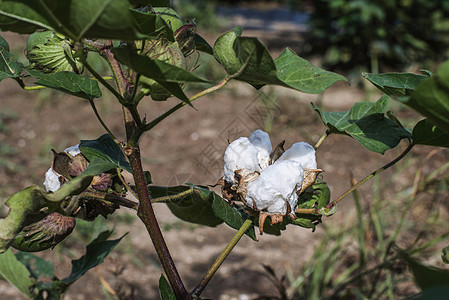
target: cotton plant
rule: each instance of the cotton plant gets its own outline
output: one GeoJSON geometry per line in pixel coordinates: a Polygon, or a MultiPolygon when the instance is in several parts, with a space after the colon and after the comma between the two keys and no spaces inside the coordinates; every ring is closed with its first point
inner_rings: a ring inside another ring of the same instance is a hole
{"type": "Polygon", "coordinates": [[[225,152],[224,157],[223,194],[228,200],[241,200],[250,211],[259,213],[259,227],[262,234],[264,221],[269,215],[272,224],[281,223],[285,216],[296,219],[295,211],[298,207],[298,197],[310,186],[315,183],[318,174],[324,170],[317,169],[315,150],[309,143],[301,142],[293,144],[291,148],[283,152],[283,142],[273,151],[269,135],[261,130],[256,130],[248,137],[241,137],[229,144],[225,152]]]}

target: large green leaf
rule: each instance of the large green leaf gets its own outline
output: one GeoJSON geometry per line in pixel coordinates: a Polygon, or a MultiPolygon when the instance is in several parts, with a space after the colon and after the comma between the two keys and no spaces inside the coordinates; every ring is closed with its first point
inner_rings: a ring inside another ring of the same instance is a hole
{"type": "Polygon", "coordinates": [[[16,258],[25,265],[32,276],[37,279],[41,277],[53,278],[55,276],[54,271],[53,263],[33,254],[26,252],[19,251],[16,255],[16,258]]]}
{"type": "Polygon", "coordinates": [[[29,298],[33,297],[35,293],[33,292],[36,281],[32,276],[24,264],[19,261],[13,253],[11,249],[8,250],[0,255],[0,276],[7,280],[8,282],[17,288],[21,292],[29,298]]]}
{"type": "Polygon", "coordinates": [[[413,143],[416,144],[435,146],[444,147],[449,148],[449,133],[440,129],[436,126],[428,119],[424,119],[417,123],[413,129],[412,135],[413,137],[413,143]]]}
{"type": "Polygon", "coordinates": [[[159,292],[161,300],[176,300],[176,296],[170,287],[170,285],[162,273],[161,276],[159,280],[159,292]]]}
{"type": "Polygon", "coordinates": [[[237,30],[230,31],[220,36],[216,41],[214,45],[214,56],[223,66],[228,74],[239,80],[249,83],[257,89],[268,83],[275,84],[283,84],[277,77],[276,67],[272,58],[266,47],[256,38],[240,36],[241,32],[237,30]]]}
{"type": "Polygon", "coordinates": [[[292,50],[286,49],[274,62],[267,49],[258,39],[250,37],[240,37],[241,30],[235,30],[226,33],[219,37],[215,43],[214,48],[214,55],[218,62],[222,64],[228,74],[234,78],[248,83],[252,85],[257,89],[267,84],[278,85],[294,89],[308,93],[320,93],[337,81],[347,81],[343,76],[315,67],[305,60],[299,57],[292,50]]]}
{"type": "MultiPolygon", "coordinates": [[[[216,215],[223,220],[224,220],[227,225],[237,230],[242,226],[245,221],[249,216],[233,207],[226,201],[214,193],[214,197],[212,207],[213,205],[213,210],[216,215]]],[[[255,233],[254,226],[252,226],[244,233],[254,240],[257,240],[255,233]]]]}
{"type": "Polygon", "coordinates": [[[406,253],[402,253],[401,255],[403,259],[404,259],[414,275],[415,281],[421,289],[427,289],[432,287],[445,286],[449,286],[449,273],[446,269],[441,269],[431,266],[425,265],[407,255],[406,253]]]}
{"type": "Polygon", "coordinates": [[[125,0],[69,0],[65,1],[51,0],[41,0],[37,1],[25,0],[0,0],[0,29],[13,31],[21,33],[31,33],[38,29],[42,28],[58,32],[77,41],[84,37],[89,38],[102,38],[127,40],[138,39],[158,34],[162,30],[160,26],[167,26],[162,23],[146,21],[141,19],[137,20],[131,15],[129,7],[129,2],[125,0]],[[142,33],[136,26],[145,23],[145,28],[142,33]]]}
{"type": "Polygon", "coordinates": [[[11,54],[9,51],[9,46],[7,42],[4,38],[0,36],[0,81],[6,78],[17,78],[19,77],[22,70],[22,69],[18,62],[15,61],[11,59],[11,54]]]}
{"type": "Polygon", "coordinates": [[[339,74],[327,71],[313,65],[306,60],[298,56],[291,50],[287,48],[274,60],[277,70],[278,78],[289,87],[305,93],[313,93],[311,94],[321,93],[337,81],[348,81],[345,77],[339,74]]]}
{"type": "Polygon", "coordinates": [[[390,73],[378,74],[364,73],[363,77],[369,81],[379,89],[386,94],[392,96],[407,96],[411,94],[428,76],[415,74],[411,73],[390,73]]]}
{"type": "Polygon", "coordinates": [[[388,96],[383,95],[376,103],[366,102],[357,102],[349,111],[339,112],[323,112],[313,104],[314,110],[319,114],[322,121],[327,126],[331,133],[343,134],[348,135],[354,138],[364,147],[371,151],[383,154],[386,150],[391,149],[397,146],[401,139],[411,137],[410,132],[403,128],[395,122],[387,118],[385,114],[388,102],[388,96]]]}
{"type": "Polygon", "coordinates": [[[60,281],[69,285],[71,284],[82,276],[89,270],[93,268],[102,263],[107,256],[113,249],[121,240],[125,235],[117,239],[113,240],[107,240],[113,232],[111,231],[105,231],[101,233],[100,232],[99,236],[87,245],[85,255],[80,258],[76,260],[72,260],[72,268],[71,272],[69,276],[60,281]]]}
{"type": "Polygon", "coordinates": [[[422,83],[410,97],[399,98],[400,101],[424,115],[434,124],[449,133],[449,60],[440,66],[432,77],[422,82],[422,83]]]}
{"type": "Polygon", "coordinates": [[[111,231],[104,231],[95,239],[87,245],[85,255],[76,260],[72,260],[72,269],[70,275],[63,279],[47,283],[42,283],[38,286],[41,291],[45,290],[52,294],[57,295],[64,292],[67,288],[91,269],[102,263],[113,249],[121,240],[124,236],[114,240],[107,240],[113,232],[111,231]]]}
{"type": "Polygon", "coordinates": [[[89,160],[89,164],[82,174],[97,175],[109,170],[119,168],[124,169],[131,173],[131,168],[117,143],[113,140],[109,134],[105,134],[94,140],[82,140],[80,144],[80,149],[84,156],[89,160]]]}
{"type": "Polygon", "coordinates": [[[137,54],[135,50],[130,47],[113,48],[112,51],[116,59],[130,68],[146,77],[153,79],[167,90],[184,102],[190,103],[187,96],[185,95],[180,86],[181,84],[194,82],[205,83],[209,82],[209,81],[199,77],[184,69],[157,59],[150,59],[149,57],[137,54]]]}
{"type": "Polygon", "coordinates": [[[79,97],[91,100],[95,98],[101,97],[101,90],[99,89],[98,82],[85,76],[77,74],[67,71],[50,74],[46,74],[39,71],[33,70],[28,70],[30,75],[38,79],[35,83],[41,85],[58,90],[79,97]]]}
{"type": "Polygon", "coordinates": [[[166,203],[168,207],[174,215],[182,220],[193,223],[214,227],[222,223],[224,221],[216,216],[212,207],[213,198],[215,193],[212,192],[194,185],[181,185],[171,187],[149,186],[149,190],[154,200],[160,202],[166,203]]]}

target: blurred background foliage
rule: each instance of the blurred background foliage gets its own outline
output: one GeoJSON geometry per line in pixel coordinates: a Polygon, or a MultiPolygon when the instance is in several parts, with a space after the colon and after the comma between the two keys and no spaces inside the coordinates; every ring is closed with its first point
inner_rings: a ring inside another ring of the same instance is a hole
{"type": "Polygon", "coordinates": [[[449,43],[449,1],[443,0],[397,0],[393,1],[383,0],[370,1],[366,0],[318,0],[311,3],[312,9],[309,21],[310,31],[306,39],[304,54],[322,56],[324,65],[330,69],[341,68],[346,70],[358,66],[375,73],[389,71],[388,68],[400,69],[414,62],[418,62],[422,68],[424,63],[428,64],[434,61],[441,61],[447,57],[447,47],[449,43]]]}
{"type": "Polygon", "coordinates": [[[206,24],[199,25],[205,29],[213,29],[222,28],[226,22],[220,19],[216,14],[215,6],[239,6],[250,7],[256,10],[263,8],[282,7],[287,8],[294,12],[305,13],[308,17],[308,29],[299,46],[292,45],[299,55],[307,59],[318,58],[322,66],[328,69],[344,72],[353,71],[366,71],[374,73],[405,70],[411,66],[418,64],[420,68],[432,68],[433,64],[440,62],[448,58],[449,35],[449,0],[393,0],[315,0],[251,1],[241,1],[229,0],[219,1],[190,0],[188,1],[174,1],[175,7],[184,18],[194,18],[197,22],[201,20],[214,20],[206,24]],[[202,18],[206,13],[209,18],[202,18]]]}

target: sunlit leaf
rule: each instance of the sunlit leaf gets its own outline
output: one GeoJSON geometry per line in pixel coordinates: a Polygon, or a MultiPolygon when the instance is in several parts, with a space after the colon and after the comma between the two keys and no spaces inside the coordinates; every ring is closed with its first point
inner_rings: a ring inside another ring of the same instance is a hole
{"type": "Polygon", "coordinates": [[[72,95],[86,99],[92,99],[101,97],[101,90],[99,89],[98,82],[85,76],[73,73],[74,72],[67,71],[50,74],[46,74],[42,72],[34,70],[28,70],[31,76],[35,77],[37,79],[36,84],[41,85],[61,91],[72,95]]]}
{"type": "Polygon", "coordinates": [[[422,83],[410,97],[405,97],[399,98],[399,100],[427,117],[430,121],[441,129],[449,133],[449,60],[440,66],[432,77],[422,82],[422,83]]]}
{"type": "Polygon", "coordinates": [[[395,122],[387,118],[385,114],[388,102],[388,96],[383,95],[376,103],[368,102],[357,102],[349,111],[339,112],[322,112],[319,108],[312,104],[315,111],[319,114],[322,121],[327,126],[331,133],[344,134],[352,137],[358,141],[361,145],[371,151],[383,154],[387,150],[391,149],[397,146],[401,139],[411,137],[411,133],[395,122]]]}
{"type": "Polygon", "coordinates": [[[378,74],[364,73],[363,76],[374,85],[386,94],[392,96],[407,96],[419,86],[429,76],[409,73],[390,73],[378,74]]]}
{"type": "Polygon", "coordinates": [[[17,259],[13,253],[11,249],[8,250],[0,255],[0,276],[6,280],[11,284],[17,288],[18,290],[29,298],[33,297],[34,292],[33,292],[36,281],[31,275],[24,264],[17,259]]]}
{"type": "Polygon", "coordinates": [[[219,37],[215,43],[214,48],[214,56],[225,69],[227,73],[235,79],[246,82],[258,88],[268,84],[282,86],[308,93],[320,93],[337,81],[347,81],[346,78],[338,74],[326,71],[312,65],[307,61],[299,57],[292,50],[287,49],[274,61],[267,49],[258,39],[250,37],[240,37],[240,30],[234,30],[226,33],[219,37]]]}

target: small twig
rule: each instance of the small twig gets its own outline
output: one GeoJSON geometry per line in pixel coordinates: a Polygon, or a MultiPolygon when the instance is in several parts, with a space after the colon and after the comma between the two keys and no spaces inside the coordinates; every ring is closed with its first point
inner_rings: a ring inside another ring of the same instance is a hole
{"type": "Polygon", "coordinates": [[[241,238],[254,222],[250,219],[246,219],[238,231],[231,240],[204,276],[202,280],[198,286],[192,291],[191,295],[193,299],[198,299],[200,295],[207,285],[218,269],[232,250],[241,238]]]}
{"type": "Polygon", "coordinates": [[[326,208],[331,208],[336,204],[347,196],[359,187],[370,179],[374,177],[387,169],[395,164],[399,161],[413,148],[414,144],[409,140],[409,144],[407,148],[395,159],[382,167],[371,173],[363,179],[356,184],[352,186],[349,190],[344,193],[339,197],[338,198],[327,205],[326,208]]]}
{"type": "MultiPolygon", "coordinates": [[[[175,106],[149,123],[145,125],[144,130],[144,131],[148,131],[154,127],[167,117],[173,113],[187,104],[186,102],[181,102],[175,106]]],[[[190,98],[189,97],[189,102],[192,102],[197,99],[208,94],[209,94],[222,88],[231,80],[230,76],[225,77],[220,83],[212,87],[202,91],[198,93],[190,98]]]]}
{"type": "Polygon", "coordinates": [[[89,99],[89,102],[92,108],[97,119],[100,123],[102,126],[106,131],[114,140],[117,144],[117,142],[118,141],[112,132],[107,126],[104,122],[99,114],[95,104],[93,100],[91,99],[89,99]]]}
{"type": "Polygon", "coordinates": [[[120,180],[129,192],[137,199],[138,199],[138,197],[134,190],[133,190],[125,180],[121,174],[121,169],[119,168],[117,168],[117,173],[120,180]]]}
{"type": "Polygon", "coordinates": [[[151,199],[152,203],[165,202],[175,199],[177,199],[183,196],[190,194],[194,191],[193,187],[191,187],[191,188],[183,192],[176,194],[168,196],[165,196],[154,198],[151,199]]]}
{"type": "Polygon", "coordinates": [[[327,130],[325,132],[314,146],[315,150],[319,148],[326,138],[330,135],[330,132],[331,131],[327,130]]]}

